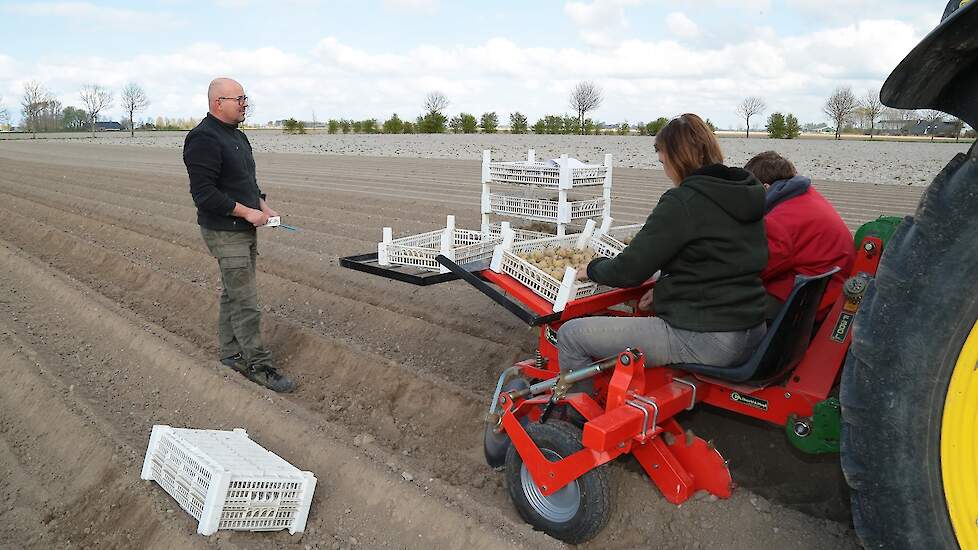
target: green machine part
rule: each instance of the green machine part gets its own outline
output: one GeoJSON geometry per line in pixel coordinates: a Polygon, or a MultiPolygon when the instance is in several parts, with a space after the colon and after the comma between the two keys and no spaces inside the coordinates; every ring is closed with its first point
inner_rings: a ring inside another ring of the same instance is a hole
{"type": "Polygon", "coordinates": [[[855,233],[854,241],[857,248],[861,245],[863,239],[868,236],[878,237],[882,242],[884,251],[885,250],[889,240],[902,221],[902,218],[893,216],[881,216],[875,220],[863,224],[855,233]]]}
{"type": "Polygon", "coordinates": [[[816,404],[811,418],[803,418],[791,417],[785,427],[788,439],[796,448],[808,454],[816,454],[839,453],[839,447],[841,412],[840,404],[837,398],[832,397],[816,404]]]}

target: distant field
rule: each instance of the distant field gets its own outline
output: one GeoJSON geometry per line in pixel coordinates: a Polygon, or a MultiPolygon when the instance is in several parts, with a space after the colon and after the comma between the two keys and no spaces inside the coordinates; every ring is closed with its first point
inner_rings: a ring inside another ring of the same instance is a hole
{"type": "MultiPolygon", "coordinates": [[[[535,149],[539,158],[551,158],[565,153],[585,161],[600,162],[606,153],[613,154],[615,167],[662,169],[652,149],[653,137],[603,135],[599,136],[482,134],[388,135],[381,134],[331,135],[319,131],[303,135],[286,135],[277,130],[249,130],[248,134],[256,151],[269,152],[420,158],[446,158],[480,160],[483,149],[492,149],[494,159],[514,160],[525,157],[526,149],[535,149]]],[[[920,141],[916,138],[865,139],[861,136],[848,136],[839,142],[826,134],[811,134],[795,140],[771,140],[759,133],[746,140],[739,132],[720,132],[721,144],[729,165],[741,165],[758,153],[772,148],[791,160],[801,173],[823,180],[914,185],[926,185],[957,152],[966,152],[972,142],[941,139],[920,141]]],[[[133,139],[126,133],[101,133],[95,138],[83,133],[40,134],[46,140],[68,140],[101,144],[172,148],[181,148],[186,132],[137,132],[133,139]]],[[[29,139],[27,134],[0,134],[0,139],[29,139]]]]}

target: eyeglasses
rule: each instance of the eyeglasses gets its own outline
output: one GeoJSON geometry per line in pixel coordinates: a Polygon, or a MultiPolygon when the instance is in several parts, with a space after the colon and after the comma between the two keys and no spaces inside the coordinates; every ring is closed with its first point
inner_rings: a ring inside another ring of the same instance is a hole
{"type": "Polygon", "coordinates": [[[218,97],[217,100],[236,100],[239,105],[243,106],[248,100],[248,96],[244,95],[241,95],[236,97],[218,97]]]}

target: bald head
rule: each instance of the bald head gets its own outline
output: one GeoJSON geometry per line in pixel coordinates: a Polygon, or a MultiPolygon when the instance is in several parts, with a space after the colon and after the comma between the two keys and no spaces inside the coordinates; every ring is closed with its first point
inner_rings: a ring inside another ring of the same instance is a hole
{"type": "Polygon", "coordinates": [[[211,102],[215,101],[219,97],[234,97],[241,94],[240,92],[236,94],[231,95],[231,93],[237,90],[243,90],[242,86],[236,81],[232,79],[224,77],[220,77],[212,80],[209,85],[208,90],[208,101],[211,102]]]}
{"type": "Polygon", "coordinates": [[[211,81],[208,88],[208,96],[209,112],[218,119],[229,124],[237,124],[245,120],[247,102],[242,85],[233,79],[220,77],[211,81]]]}

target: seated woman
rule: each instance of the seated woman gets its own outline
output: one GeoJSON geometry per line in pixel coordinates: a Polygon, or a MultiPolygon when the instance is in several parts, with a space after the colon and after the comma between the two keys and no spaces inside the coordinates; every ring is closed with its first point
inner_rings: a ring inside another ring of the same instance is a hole
{"type": "Polygon", "coordinates": [[[562,325],[557,335],[560,371],[576,371],[589,365],[596,358],[611,357],[632,346],[646,354],[646,366],[656,366],[677,363],[696,363],[714,366],[733,366],[746,361],[765,335],[765,290],[760,277],[768,256],[764,226],[765,188],[749,171],[725,166],[718,140],[700,117],[687,113],[670,121],[656,136],[655,149],[674,188],[665,192],[631,243],[616,258],[596,258],[587,267],[587,277],[596,283],[623,288],[639,286],[661,269],[661,274],[654,287],[654,301],[650,293],[641,300],[645,310],[654,302],[654,317],[590,317],[571,320],[562,325]]]}

